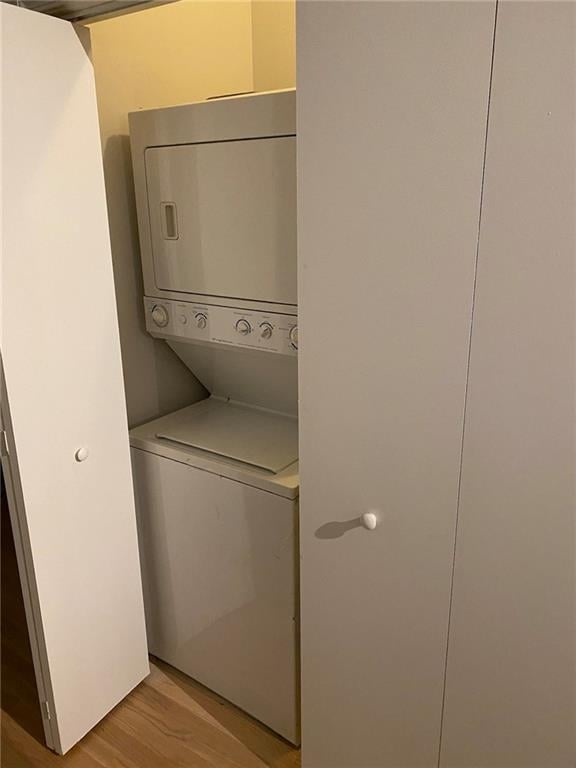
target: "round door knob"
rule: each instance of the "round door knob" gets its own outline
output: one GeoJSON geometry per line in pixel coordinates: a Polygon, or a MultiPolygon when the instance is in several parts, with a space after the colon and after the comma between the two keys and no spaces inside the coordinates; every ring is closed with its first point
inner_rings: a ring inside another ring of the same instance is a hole
{"type": "Polygon", "coordinates": [[[184,325],[187,324],[188,320],[185,314],[181,314],[179,317],[179,319],[180,323],[184,325]]]}
{"type": "Polygon", "coordinates": [[[290,330],[289,335],[290,341],[295,349],[298,349],[298,326],[293,326],[290,330]]]}
{"type": "Polygon", "coordinates": [[[151,314],[153,322],[159,327],[163,327],[167,325],[169,321],[169,316],[167,310],[163,306],[159,305],[155,305],[153,309],[151,314]]]}
{"type": "Polygon", "coordinates": [[[87,447],[82,447],[78,449],[77,449],[75,453],[75,458],[77,462],[81,462],[85,461],[88,457],[89,453],[89,451],[87,447]]]}
{"type": "Polygon", "coordinates": [[[266,339],[270,339],[272,335],[273,331],[273,326],[269,323],[265,322],[260,324],[261,333],[260,331],[261,338],[266,339]]]}
{"type": "Polygon", "coordinates": [[[368,530],[373,531],[377,527],[378,523],[378,515],[374,512],[367,512],[362,515],[361,519],[362,521],[362,525],[368,530]]]}
{"type": "Polygon", "coordinates": [[[241,319],[237,321],[236,326],[235,326],[238,333],[242,335],[246,335],[250,334],[252,329],[250,324],[246,319],[241,319]]]}
{"type": "Polygon", "coordinates": [[[199,313],[195,315],[195,318],[197,327],[201,329],[205,329],[207,325],[207,316],[201,313],[199,313]]]}

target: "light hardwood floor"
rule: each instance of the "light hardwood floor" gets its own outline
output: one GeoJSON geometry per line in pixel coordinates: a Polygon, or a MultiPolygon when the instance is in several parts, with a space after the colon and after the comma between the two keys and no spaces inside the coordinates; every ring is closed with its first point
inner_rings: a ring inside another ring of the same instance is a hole
{"type": "Polygon", "coordinates": [[[219,697],[159,660],[152,659],[150,676],[139,686],[65,756],[57,756],[42,745],[42,727],[36,693],[22,602],[5,500],[2,499],[2,669],[1,690],[2,695],[0,764],[4,768],[295,768],[300,766],[300,752],[254,720],[219,697]]]}
{"type": "Polygon", "coordinates": [[[150,677],[141,684],[79,743],[65,756],[57,756],[43,746],[8,714],[2,712],[2,768],[115,768],[255,768],[297,768],[300,764],[299,751],[280,739],[254,720],[161,662],[153,660],[150,677]]]}

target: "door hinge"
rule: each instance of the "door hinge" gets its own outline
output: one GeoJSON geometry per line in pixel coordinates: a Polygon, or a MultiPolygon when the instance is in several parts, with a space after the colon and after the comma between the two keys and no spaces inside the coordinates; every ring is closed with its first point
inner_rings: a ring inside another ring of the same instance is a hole
{"type": "Polygon", "coordinates": [[[49,705],[48,701],[43,701],[42,704],[43,715],[46,720],[51,720],[51,714],[49,705]]]}
{"type": "Polygon", "coordinates": [[[0,452],[2,456],[9,456],[9,451],[8,446],[7,435],[5,430],[0,430],[0,452]]]}

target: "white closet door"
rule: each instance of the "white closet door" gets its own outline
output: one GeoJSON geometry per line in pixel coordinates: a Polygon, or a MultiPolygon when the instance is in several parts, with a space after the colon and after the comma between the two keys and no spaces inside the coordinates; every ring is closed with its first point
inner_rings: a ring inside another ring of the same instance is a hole
{"type": "Polygon", "coordinates": [[[495,3],[335,2],[300,2],[298,16],[298,161],[301,466],[303,763],[306,768],[409,768],[437,766],[469,338],[495,11],[495,3]],[[375,508],[381,520],[374,531],[361,527],[359,515],[375,508]]]}
{"type": "Polygon", "coordinates": [[[551,2],[499,2],[472,344],[448,664],[441,767],[446,768],[570,768],[576,765],[575,634],[576,588],[575,573],[575,401],[576,133],[576,4],[551,2]]]}
{"type": "Polygon", "coordinates": [[[59,752],[65,752],[134,687],[148,672],[148,665],[127,428],[93,74],[90,60],[72,26],[67,22],[2,3],[2,194],[3,198],[2,285],[3,310],[1,344],[6,390],[2,407],[10,454],[3,460],[14,490],[13,520],[22,549],[22,572],[30,603],[29,620],[38,661],[48,742],[59,752]]]}

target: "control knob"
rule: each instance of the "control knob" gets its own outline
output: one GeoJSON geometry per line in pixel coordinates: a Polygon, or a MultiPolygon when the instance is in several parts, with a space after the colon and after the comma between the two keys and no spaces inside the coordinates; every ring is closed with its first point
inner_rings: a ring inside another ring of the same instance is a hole
{"type": "Polygon", "coordinates": [[[261,338],[266,339],[270,339],[272,335],[273,331],[273,327],[269,322],[264,322],[260,324],[260,334],[261,338]]]}
{"type": "Polygon", "coordinates": [[[153,322],[159,327],[163,327],[167,325],[169,321],[169,316],[167,310],[161,305],[155,305],[152,310],[151,315],[153,322]]]}
{"type": "Polygon", "coordinates": [[[252,329],[250,324],[246,319],[241,319],[236,322],[236,331],[242,335],[246,336],[251,333],[252,329]]]}
{"type": "Polygon", "coordinates": [[[290,342],[295,349],[298,349],[298,326],[294,326],[290,329],[289,334],[290,342]]]}
{"type": "Polygon", "coordinates": [[[205,329],[207,325],[207,317],[204,313],[199,313],[195,315],[196,324],[199,329],[205,329]]]}

